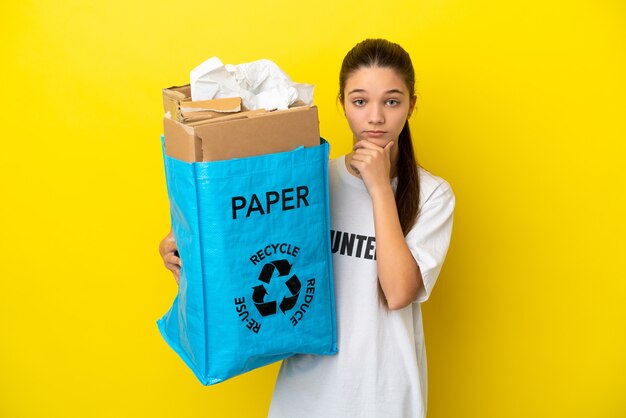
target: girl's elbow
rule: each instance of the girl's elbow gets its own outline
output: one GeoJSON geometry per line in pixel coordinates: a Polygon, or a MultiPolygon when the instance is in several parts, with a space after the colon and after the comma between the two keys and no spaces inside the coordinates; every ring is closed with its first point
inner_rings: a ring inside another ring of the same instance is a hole
{"type": "Polygon", "coordinates": [[[396,295],[390,295],[387,299],[387,305],[390,310],[397,310],[402,309],[406,307],[412,303],[417,299],[419,288],[413,289],[408,289],[396,295]]]}
{"type": "Polygon", "coordinates": [[[390,276],[383,276],[379,277],[384,294],[387,303],[387,307],[391,310],[397,310],[402,309],[414,302],[418,297],[420,291],[423,285],[422,275],[417,263],[411,257],[410,267],[401,269],[396,271],[392,271],[390,276]]]}
{"type": "Polygon", "coordinates": [[[414,302],[418,298],[422,285],[422,279],[420,273],[416,279],[417,280],[412,280],[401,288],[395,289],[395,291],[384,295],[387,301],[387,305],[390,310],[397,310],[402,309],[414,302]]]}
{"type": "Polygon", "coordinates": [[[389,310],[399,310],[404,308],[410,304],[411,303],[410,301],[402,300],[388,300],[387,303],[389,310]]]}

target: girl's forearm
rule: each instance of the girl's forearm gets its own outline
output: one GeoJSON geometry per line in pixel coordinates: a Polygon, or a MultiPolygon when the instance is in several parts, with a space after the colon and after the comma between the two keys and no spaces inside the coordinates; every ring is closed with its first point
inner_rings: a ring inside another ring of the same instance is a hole
{"type": "Polygon", "coordinates": [[[408,247],[404,237],[398,216],[393,190],[389,187],[383,188],[372,195],[376,241],[376,255],[379,281],[389,308],[393,310],[403,308],[415,300],[423,284],[420,269],[408,247]]]}

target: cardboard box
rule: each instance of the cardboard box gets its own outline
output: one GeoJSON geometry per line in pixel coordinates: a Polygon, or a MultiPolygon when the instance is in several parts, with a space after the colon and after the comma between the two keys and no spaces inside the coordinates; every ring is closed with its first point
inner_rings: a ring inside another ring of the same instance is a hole
{"type": "Polygon", "coordinates": [[[245,110],[242,105],[242,99],[238,97],[196,101],[191,101],[191,90],[189,84],[184,86],[175,86],[163,89],[163,100],[164,110],[166,114],[170,114],[171,118],[180,122],[189,123],[218,117],[239,112],[245,110]]]}
{"type": "Polygon", "coordinates": [[[189,84],[184,86],[175,86],[163,89],[163,101],[164,111],[166,114],[169,113],[173,119],[178,120],[179,116],[179,103],[183,100],[191,97],[191,88],[189,84]]]}
{"type": "Polygon", "coordinates": [[[287,110],[273,111],[258,110],[241,112],[220,117],[201,121],[195,124],[185,124],[169,117],[164,118],[165,151],[168,156],[188,162],[205,161],[214,161],[288,151],[300,146],[310,147],[319,145],[320,141],[317,106],[299,106],[287,110]]]}

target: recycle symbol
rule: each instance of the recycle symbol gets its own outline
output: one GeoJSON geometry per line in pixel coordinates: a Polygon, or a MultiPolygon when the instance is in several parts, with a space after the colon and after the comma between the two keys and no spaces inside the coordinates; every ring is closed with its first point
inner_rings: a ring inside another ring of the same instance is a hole
{"type": "MultiPolygon", "coordinates": [[[[271,280],[284,280],[283,278],[289,276],[292,265],[285,259],[273,261],[265,264],[260,273],[258,280],[269,285],[271,280]]],[[[272,300],[266,301],[265,297],[269,294],[264,284],[252,287],[253,291],[252,299],[258,311],[263,317],[275,314],[277,311],[277,300],[272,300]]],[[[295,274],[285,281],[285,285],[291,295],[285,297],[284,295],[278,306],[284,314],[296,305],[301,287],[301,282],[295,274]]]]}

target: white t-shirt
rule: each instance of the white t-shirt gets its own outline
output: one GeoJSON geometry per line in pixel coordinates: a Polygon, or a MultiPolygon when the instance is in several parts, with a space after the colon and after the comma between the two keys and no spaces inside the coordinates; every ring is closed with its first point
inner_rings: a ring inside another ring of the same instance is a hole
{"type": "Polygon", "coordinates": [[[426,357],[420,303],[428,299],[439,273],[449,245],[455,201],[454,194],[446,181],[420,168],[420,208],[416,223],[405,239],[421,270],[424,286],[416,301],[403,309],[391,311],[382,303],[379,294],[375,249],[375,236],[372,203],[363,181],[347,172],[344,156],[331,161],[329,167],[331,215],[331,238],[337,317],[338,354],[331,356],[298,355],[284,360],[277,380],[269,413],[270,418],[345,418],[368,417],[377,418],[426,417],[427,380],[426,357]]]}

